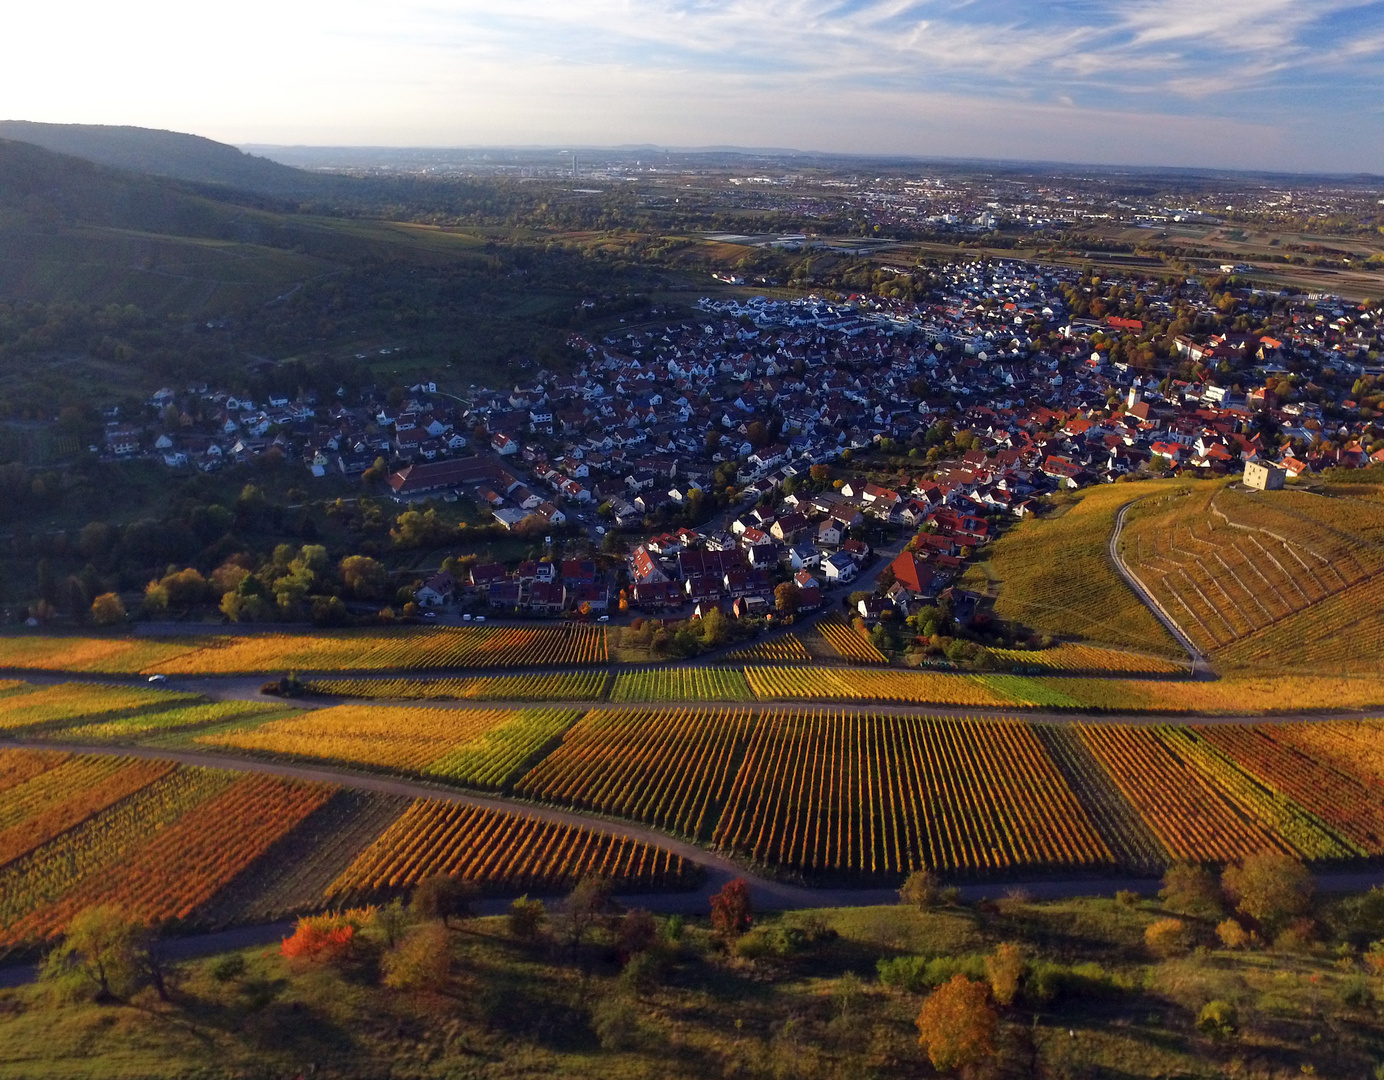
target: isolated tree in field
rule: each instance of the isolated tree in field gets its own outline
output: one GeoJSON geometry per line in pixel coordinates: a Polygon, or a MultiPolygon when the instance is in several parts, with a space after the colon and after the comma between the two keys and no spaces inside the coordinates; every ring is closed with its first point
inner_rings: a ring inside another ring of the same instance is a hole
{"type": "Polygon", "coordinates": [[[728,943],[748,932],[753,923],[753,905],[748,885],[743,879],[737,878],[728,883],[717,893],[711,897],[711,925],[716,934],[728,943]]]}
{"type": "MultiPolygon", "coordinates": [[[[125,999],[148,982],[151,969],[150,940],[147,928],[115,907],[97,905],[76,914],[65,929],[62,941],[44,958],[39,977],[70,997],[91,994],[99,1003],[125,999]]],[[[158,986],[162,995],[162,979],[158,986]]]]}
{"type": "Polygon", "coordinates": [[[941,883],[937,875],[927,870],[916,870],[910,874],[899,891],[900,904],[915,907],[921,910],[927,910],[937,905],[940,899],[941,883]]]}
{"type": "Polygon", "coordinates": [[[513,936],[522,940],[531,940],[536,938],[547,917],[546,907],[541,900],[531,900],[526,895],[512,901],[508,914],[508,929],[513,936]]]}
{"type": "Polygon", "coordinates": [[[109,626],[121,624],[125,621],[127,612],[124,605],[118,594],[109,592],[98,595],[91,605],[91,616],[94,624],[98,626],[109,626]]]}
{"type": "Polygon", "coordinates": [[[936,1070],[950,1070],[982,1061],[994,1054],[994,1039],[998,1024],[998,1015],[989,1000],[986,986],[959,973],[931,994],[925,1001],[916,1021],[920,1036],[919,1041],[936,1070]]]}
{"type": "Polygon", "coordinates": [[[608,880],[597,876],[590,876],[581,878],[563,903],[561,927],[573,951],[579,947],[588,934],[602,922],[614,907],[611,897],[612,886],[608,880]]]}
{"type": "Polygon", "coordinates": [[[787,616],[795,615],[799,609],[799,597],[797,587],[792,582],[784,582],[777,586],[774,593],[776,609],[780,615],[787,616]]]}
{"type": "Polygon", "coordinates": [[[1238,911],[1259,924],[1268,934],[1275,934],[1293,921],[1310,913],[1315,889],[1313,876],[1300,861],[1282,852],[1265,850],[1226,867],[1222,875],[1222,883],[1226,893],[1236,905],[1238,911]]]}
{"type": "Polygon", "coordinates": [[[396,990],[412,992],[439,992],[447,987],[453,971],[453,958],[446,928],[439,923],[433,922],[415,928],[399,941],[381,960],[382,980],[385,986],[396,990]]]}
{"type": "Polygon", "coordinates": [[[626,963],[635,956],[644,953],[653,946],[658,936],[658,926],[654,918],[646,909],[634,909],[625,914],[620,921],[616,936],[616,949],[622,959],[626,963]]]}
{"type": "Polygon", "coordinates": [[[1185,862],[1174,862],[1165,873],[1159,895],[1161,901],[1169,909],[1188,916],[1211,918],[1221,915],[1223,907],[1221,890],[1211,872],[1200,864],[1185,862]]]}
{"type": "Polygon", "coordinates": [[[1011,943],[1000,943],[993,954],[985,958],[986,973],[994,1001],[1001,1006],[1008,1006],[1015,1000],[1027,967],[1027,962],[1020,947],[1011,943]]]}
{"type": "Polygon", "coordinates": [[[423,879],[415,888],[410,900],[410,910],[415,917],[422,920],[440,920],[445,927],[450,927],[452,919],[467,919],[472,917],[472,904],[476,896],[476,891],[473,885],[459,878],[439,874],[423,879]]]}

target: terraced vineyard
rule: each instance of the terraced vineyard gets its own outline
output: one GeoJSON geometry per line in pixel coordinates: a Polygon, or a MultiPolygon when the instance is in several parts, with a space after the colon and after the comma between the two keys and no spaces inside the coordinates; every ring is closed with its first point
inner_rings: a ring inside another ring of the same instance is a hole
{"type": "Polygon", "coordinates": [[[821,668],[750,667],[746,669],[746,678],[755,695],[762,700],[824,700],[1007,707],[1016,703],[1012,696],[994,692],[982,677],[947,673],[821,668]]]}
{"type": "Polygon", "coordinates": [[[1088,672],[1101,672],[1135,674],[1180,674],[1186,670],[1183,666],[1163,658],[1075,643],[1062,643],[1049,648],[1032,650],[998,648],[990,650],[1001,662],[1031,673],[1088,672]]]}
{"type": "Polygon", "coordinates": [[[1352,659],[1373,661],[1384,638],[1384,621],[1378,613],[1384,552],[1377,538],[1384,532],[1384,505],[1353,499],[1334,499],[1292,491],[1265,493],[1243,492],[1220,485],[1199,485],[1194,489],[1142,503],[1129,514],[1121,551],[1133,570],[1201,649],[1240,666],[1297,666],[1307,669],[1339,670],[1352,659]]]}

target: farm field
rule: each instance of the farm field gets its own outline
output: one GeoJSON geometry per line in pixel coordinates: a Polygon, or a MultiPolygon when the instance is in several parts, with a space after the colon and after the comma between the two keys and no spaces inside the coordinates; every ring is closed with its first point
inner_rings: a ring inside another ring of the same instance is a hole
{"type": "Polygon", "coordinates": [[[1268,658],[1263,651],[1295,642],[1306,614],[1316,631],[1307,638],[1322,645],[1318,659],[1334,666],[1332,651],[1345,646],[1347,659],[1371,648],[1370,636],[1353,624],[1379,622],[1370,596],[1349,597],[1351,593],[1379,591],[1372,578],[1384,567],[1384,549],[1377,539],[1384,526],[1384,505],[1347,498],[1329,498],[1298,491],[1248,492],[1220,484],[1178,489],[1132,508],[1121,543],[1124,558],[1188,635],[1208,654],[1253,636],[1264,638],[1258,650],[1239,656],[1240,664],[1268,658]],[[1316,626],[1315,611],[1339,599],[1334,623],[1323,632],[1316,626]],[[1340,608],[1359,613],[1341,626],[1340,608]]]}
{"type": "MultiPolygon", "coordinates": [[[[1066,511],[1057,516],[1023,521],[996,541],[988,551],[988,562],[999,589],[994,608],[997,615],[1041,633],[1080,638],[1089,642],[1177,656],[1182,654],[1171,635],[1130,589],[1111,562],[1106,548],[1119,509],[1127,503],[1176,488],[1175,481],[1151,481],[1134,484],[1107,485],[1086,490],[1066,511]]],[[[985,591],[988,580],[975,569],[961,579],[967,587],[985,591]]]]}
{"type": "Polygon", "coordinates": [[[889,660],[874,645],[851,625],[834,614],[818,620],[814,627],[817,632],[841,658],[851,662],[863,664],[885,664],[889,660]]]}
{"type": "Polygon", "coordinates": [[[486,626],[453,628],[350,631],[298,635],[274,634],[208,639],[203,648],[151,666],[145,670],[169,674],[230,674],[293,670],[308,671],[365,670],[420,670],[451,667],[493,668],[552,665],[557,666],[606,663],[609,659],[604,628],[573,626],[486,626]]]}
{"type": "Polygon", "coordinates": [[[602,700],[610,677],[605,671],[594,671],[462,678],[416,679],[320,679],[307,681],[309,692],[326,695],[366,699],[431,700],[592,701],[602,700]]]}
{"type": "Polygon", "coordinates": [[[102,685],[97,683],[65,683],[46,687],[24,687],[0,697],[0,733],[32,735],[36,730],[77,720],[91,720],[198,701],[198,695],[149,689],[102,685]]]}
{"type": "Polygon", "coordinates": [[[760,641],[728,653],[725,658],[728,662],[751,663],[810,663],[813,658],[799,636],[793,632],[772,639],[760,641]]]}
{"type": "Polygon", "coordinates": [[[608,872],[628,888],[676,889],[696,882],[697,867],[647,844],[574,826],[553,826],[503,809],[470,810],[436,800],[416,800],[342,790],[334,785],[112,755],[71,755],[38,749],[0,753],[0,950],[50,937],[83,907],[110,903],[146,922],[174,920],[202,926],[320,909],[341,899],[345,885],[384,897],[438,869],[464,873],[492,891],[565,889],[580,873],[608,872]],[[393,866],[383,878],[371,868],[393,866]]]}
{"type": "Polygon", "coordinates": [[[1033,650],[991,648],[992,653],[1004,663],[1033,674],[1063,672],[1100,672],[1138,674],[1180,674],[1186,671],[1185,667],[1163,658],[1081,644],[1064,642],[1049,648],[1033,650]]]}
{"type": "Polygon", "coordinates": [[[104,638],[26,635],[0,636],[0,668],[55,670],[104,674],[134,674],[153,665],[202,648],[201,643],[196,637],[173,641],[138,638],[104,638]]]}
{"type": "Polygon", "coordinates": [[[612,702],[671,702],[736,701],[750,700],[753,696],[744,674],[735,669],[693,667],[689,668],[670,668],[618,673],[608,698],[612,702]]]}
{"type": "Polygon", "coordinates": [[[511,813],[432,800],[417,800],[330,885],[325,894],[330,903],[344,905],[376,901],[438,874],[464,877],[491,891],[510,893],[567,891],[583,876],[596,875],[610,879],[620,891],[671,891],[693,887],[698,879],[697,868],[680,857],[639,841],[511,813]]]}

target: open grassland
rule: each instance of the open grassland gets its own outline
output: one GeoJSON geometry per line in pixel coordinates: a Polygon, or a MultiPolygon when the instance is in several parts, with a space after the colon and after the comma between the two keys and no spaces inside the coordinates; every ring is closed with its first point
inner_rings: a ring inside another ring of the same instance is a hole
{"type": "Polygon", "coordinates": [[[322,679],[308,681],[307,686],[312,693],[366,699],[432,700],[582,701],[601,701],[610,677],[605,671],[588,671],[503,676],[483,676],[466,678],[412,679],[322,679]]]}
{"type": "Polygon", "coordinates": [[[609,698],[610,702],[706,702],[751,700],[753,696],[744,674],[734,669],[692,667],[688,668],[665,668],[621,673],[616,676],[609,698]]]}
{"type": "Polygon", "coordinates": [[[633,839],[492,809],[463,806],[438,800],[418,800],[327,889],[327,899],[337,903],[360,903],[394,895],[437,873],[467,879],[488,890],[506,893],[552,892],[570,889],[581,877],[593,875],[607,878],[623,891],[669,891],[695,886],[698,868],[674,854],[633,839]]]}
{"type": "MultiPolygon", "coordinates": [[[[1145,483],[1108,485],[1086,490],[1067,511],[1047,518],[1024,520],[992,545],[987,558],[999,586],[994,609],[999,616],[1040,632],[1122,647],[1176,655],[1181,653],[1172,637],[1123,580],[1110,560],[1107,547],[1119,509],[1130,502],[1170,490],[1171,482],[1155,481],[1145,483]]],[[[963,579],[970,586],[984,591],[987,583],[975,573],[963,579]]]]}
{"type": "Polygon", "coordinates": [[[1352,661],[1368,663],[1384,638],[1384,621],[1379,614],[1380,573],[1384,568],[1384,505],[1352,498],[1328,498],[1299,491],[1247,492],[1222,484],[1200,484],[1142,502],[1131,509],[1121,541],[1122,556],[1168,612],[1205,653],[1214,653],[1232,666],[1268,666],[1281,661],[1316,670],[1341,670],[1352,661]],[[1300,646],[1310,648],[1311,656],[1297,655],[1300,646]]]}
{"type": "Polygon", "coordinates": [[[69,636],[0,635],[0,668],[65,671],[106,674],[133,674],[155,665],[198,650],[202,647],[198,639],[165,640],[121,637],[102,638],[69,636]]]}

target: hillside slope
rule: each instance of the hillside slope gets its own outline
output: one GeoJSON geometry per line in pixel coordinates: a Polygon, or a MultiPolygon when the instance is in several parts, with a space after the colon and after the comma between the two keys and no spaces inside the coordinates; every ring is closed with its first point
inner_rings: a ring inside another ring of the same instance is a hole
{"type": "Polygon", "coordinates": [[[323,180],[305,171],[245,153],[237,148],[195,135],[136,127],[0,121],[0,139],[20,141],[99,164],[135,172],[204,184],[211,184],[282,197],[298,197],[321,192],[323,180]]]}

